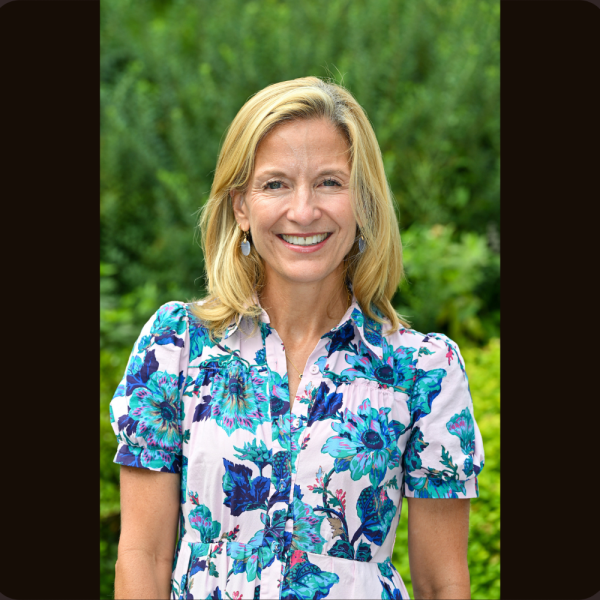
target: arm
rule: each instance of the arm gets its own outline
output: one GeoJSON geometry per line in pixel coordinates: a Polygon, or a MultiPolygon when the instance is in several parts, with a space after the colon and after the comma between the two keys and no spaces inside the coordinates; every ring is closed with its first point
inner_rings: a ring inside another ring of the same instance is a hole
{"type": "Polygon", "coordinates": [[[410,568],[415,598],[422,599],[470,599],[470,579],[467,558],[470,501],[466,499],[407,498],[408,504],[408,543],[410,568]]]}
{"type": "Polygon", "coordinates": [[[176,539],[178,518],[180,507],[180,475],[153,471],[145,469],[121,466],[121,532],[118,550],[118,558],[115,568],[115,599],[169,599],[171,573],[176,539]]]}

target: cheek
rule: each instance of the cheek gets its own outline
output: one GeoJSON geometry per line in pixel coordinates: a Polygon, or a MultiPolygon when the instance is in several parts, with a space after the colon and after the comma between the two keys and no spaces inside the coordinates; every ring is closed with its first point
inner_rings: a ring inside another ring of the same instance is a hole
{"type": "Polygon", "coordinates": [[[343,217],[339,221],[345,233],[345,237],[353,243],[357,235],[358,231],[357,223],[354,217],[349,201],[344,205],[343,217]]]}
{"type": "Polygon", "coordinates": [[[264,234],[264,232],[268,231],[274,222],[274,208],[271,202],[269,202],[258,195],[252,198],[252,199],[248,204],[248,212],[250,225],[254,232],[258,234],[264,234]]]}

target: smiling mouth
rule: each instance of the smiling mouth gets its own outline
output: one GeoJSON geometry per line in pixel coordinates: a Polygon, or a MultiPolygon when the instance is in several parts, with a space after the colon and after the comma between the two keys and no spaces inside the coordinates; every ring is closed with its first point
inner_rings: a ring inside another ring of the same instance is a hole
{"type": "Polygon", "coordinates": [[[309,246],[316,245],[322,242],[329,237],[332,233],[326,233],[310,236],[299,236],[279,234],[278,237],[279,237],[288,243],[299,246],[309,246]]]}

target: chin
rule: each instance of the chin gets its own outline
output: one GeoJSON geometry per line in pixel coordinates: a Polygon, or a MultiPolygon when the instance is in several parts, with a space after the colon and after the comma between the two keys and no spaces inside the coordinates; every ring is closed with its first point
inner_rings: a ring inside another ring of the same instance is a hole
{"type": "Polygon", "coordinates": [[[297,269],[290,269],[286,271],[285,276],[289,281],[300,283],[317,283],[323,281],[329,277],[337,269],[325,270],[301,269],[295,268],[297,269]]]}

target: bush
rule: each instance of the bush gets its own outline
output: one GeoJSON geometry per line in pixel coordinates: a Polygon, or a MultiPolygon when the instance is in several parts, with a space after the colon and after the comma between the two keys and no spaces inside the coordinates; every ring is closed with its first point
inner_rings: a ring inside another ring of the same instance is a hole
{"type": "Polygon", "coordinates": [[[473,232],[463,232],[457,235],[454,225],[437,224],[430,227],[415,225],[403,234],[403,259],[407,279],[401,284],[396,303],[397,310],[409,319],[412,327],[422,332],[443,332],[461,345],[473,341],[481,343],[493,336],[499,329],[499,310],[483,301],[479,290],[486,277],[486,269],[494,272],[494,276],[499,276],[499,256],[490,249],[485,237],[473,232]]]}

